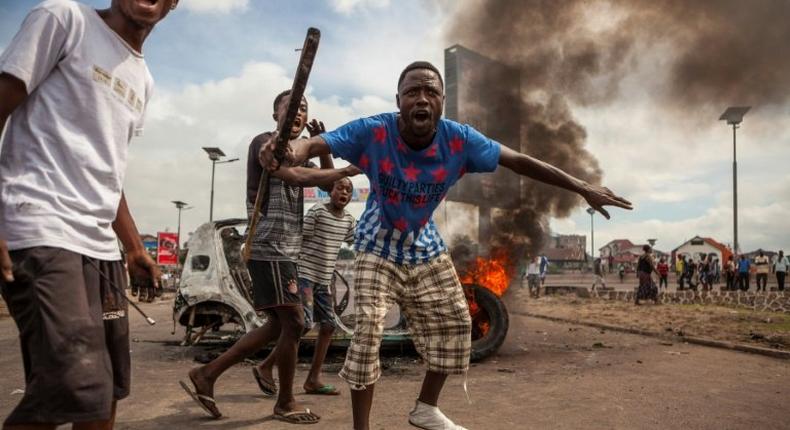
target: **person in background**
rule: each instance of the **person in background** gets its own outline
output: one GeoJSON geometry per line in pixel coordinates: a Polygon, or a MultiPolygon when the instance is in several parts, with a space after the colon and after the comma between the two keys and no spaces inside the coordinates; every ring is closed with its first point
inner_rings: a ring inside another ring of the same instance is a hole
{"type": "Polygon", "coordinates": [[[677,278],[680,285],[682,274],[683,276],[684,268],[684,263],[685,265],[684,256],[682,255],[678,255],[676,259],[675,266],[676,278],[677,276],[677,278]]]}
{"type": "Polygon", "coordinates": [[[540,279],[541,285],[545,285],[545,279],[547,274],[549,263],[549,261],[545,254],[541,254],[540,257],[540,279]]]}
{"type": "Polygon", "coordinates": [[[686,275],[685,271],[686,269],[686,257],[683,255],[679,255],[677,261],[676,266],[676,270],[678,270],[677,275],[678,287],[678,291],[682,291],[685,287],[686,275]]]}
{"type": "Polygon", "coordinates": [[[759,255],[755,257],[754,262],[756,277],[756,291],[766,291],[767,283],[768,276],[770,272],[770,259],[766,256],[762,250],[760,250],[759,255]]]}
{"type": "Polygon", "coordinates": [[[697,266],[697,270],[699,271],[699,283],[702,284],[702,291],[708,291],[711,287],[710,283],[711,279],[710,260],[710,256],[703,254],[697,266]]]}
{"type": "Polygon", "coordinates": [[[526,273],[528,282],[528,286],[531,297],[532,296],[538,299],[540,291],[540,262],[541,258],[538,256],[531,258],[527,267],[527,271],[526,273]]]}
{"type": "Polygon", "coordinates": [[[594,280],[591,288],[592,292],[596,290],[598,284],[601,284],[606,289],[606,285],[603,272],[604,264],[601,258],[596,258],[593,265],[594,275],[594,280]]]}
{"type": "Polygon", "coordinates": [[[644,253],[639,258],[637,264],[637,275],[639,282],[639,286],[636,293],[635,302],[636,305],[640,305],[640,300],[648,299],[653,300],[655,304],[658,304],[658,290],[651,276],[653,272],[657,273],[651,247],[648,245],[644,245],[643,248],[644,253]]]}
{"type": "Polygon", "coordinates": [[[773,266],[777,281],[779,291],[784,291],[785,280],[787,271],[790,264],[787,257],[784,256],[783,250],[780,250],[778,254],[777,258],[773,266]]]}
{"type": "Polygon", "coordinates": [[[731,291],[736,289],[736,285],[735,281],[736,277],[735,264],[734,257],[730,254],[724,268],[726,281],[727,290],[731,291]]]}
{"type": "Polygon", "coordinates": [[[696,290],[698,283],[695,281],[697,269],[697,264],[693,261],[693,257],[691,255],[685,259],[684,267],[685,271],[684,277],[688,284],[688,288],[691,289],[696,290]]]}
{"type": "Polygon", "coordinates": [[[737,266],[739,286],[742,291],[748,291],[750,287],[750,275],[751,263],[745,255],[741,255],[738,262],[737,266]]]}
{"type": "Polygon", "coordinates": [[[668,288],[668,278],[669,266],[667,262],[665,257],[662,257],[659,262],[657,266],[657,270],[659,275],[659,288],[663,287],[664,288],[668,288]]]}

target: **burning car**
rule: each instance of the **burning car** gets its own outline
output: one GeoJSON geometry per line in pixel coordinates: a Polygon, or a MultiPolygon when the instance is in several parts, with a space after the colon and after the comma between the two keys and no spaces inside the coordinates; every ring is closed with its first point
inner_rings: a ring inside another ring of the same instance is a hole
{"type": "MultiPolygon", "coordinates": [[[[173,310],[173,320],[185,328],[184,345],[192,345],[201,341],[208,333],[219,330],[224,326],[235,326],[234,334],[241,335],[265,323],[265,314],[257,314],[252,305],[251,280],[242,258],[243,232],[246,228],[247,219],[230,219],[206,223],[199,227],[191,238],[173,310]]],[[[508,312],[500,297],[507,285],[497,285],[497,282],[509,282],[496,267],[481,266],[480,259],[475,269],[468,272],[462,279],[473,323],[472,336],[472,361],[480,360],[494,353],[504,341],[509,327],[508,312]],[[492,276],[488,272],[501,274],[492,276]]],[[[338,264],[331,288],[335,303],[337,329],[333,336],[333,346],[347,346],[353,334],[354,317],[353,312],[353,272],[348,265],[338,264]]],[[[387,316],[387,326],[384,331],[383,346],[409,343],[408,328],[396,305],[387,316]]],[[[314,329],[304,337],[309,341],[315,339],[317,333],[314,329]]]]}

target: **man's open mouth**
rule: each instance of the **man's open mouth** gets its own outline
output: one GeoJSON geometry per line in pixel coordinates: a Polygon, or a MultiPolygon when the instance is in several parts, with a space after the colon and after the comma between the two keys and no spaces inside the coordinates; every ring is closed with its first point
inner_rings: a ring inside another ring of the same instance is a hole
{"type": "Polygon", "coordinates": [[[416,122],[424,122],[430,120],[431,116],[430,112],[426,110],[418,110],[414,112],[413,117],[414,118],[416,122]]]}

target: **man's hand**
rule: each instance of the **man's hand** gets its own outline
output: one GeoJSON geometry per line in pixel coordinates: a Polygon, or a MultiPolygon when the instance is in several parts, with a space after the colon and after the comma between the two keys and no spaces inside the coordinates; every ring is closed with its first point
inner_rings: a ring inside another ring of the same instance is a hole
{"type": "Polygon", "coordinates": [[[310,137],[314,137],[322,133],[326,132],[326,129],[322,121],[316,119],[311,120],[306,126],[310,137]]]}
{"type": "Polygon", "coordinates": [[[133,283],[135,279],[144,280],[150,280],[151,284],[156,289],[160,288],[160,281],[162,274],[159,268],[150,256],[143,250],[141,251],[133,252],[129,252],[126,257],[126,260],[130,277],[133,283]]]}
{"type": "Polygon", "coordinates": [[[3,281],[8,282],[14,282],[12,263],[7,246],[6,240],[0,240],[0,269],[2,272],[2,277],[3,281]]]}
{"type": "Polygon", "coordinates": [[[352,177],[357,175],[363,173],[360,169],[353,165],[349,165],[343,168],[344,175],[345,173],[347,177],[352,177]]]}
{"type": "Polygon", "coordinates": [[[627,200],[626,199],[616,195],[609,189],[601,186],[585,183],[583,189],[580,194],[592,208],[601,213],[606,219],[610,219],[610,215],[602,206],[614,206],[630,210],[633,209],[632,203],[627,200]]]}
{"type": "MultiPolygon", "coordinates": [[[[263,168],[270,172],[278,170],[280,166],[280,163],[274,155],[278,133],[274,132],[268,141],[261,145],[259,152],[259,162],[263,168]]],[[[295,155],[290,142],[285,151],[285,159],[280,161],[285,161],[292,165],[295,158],[295,155]]]]}

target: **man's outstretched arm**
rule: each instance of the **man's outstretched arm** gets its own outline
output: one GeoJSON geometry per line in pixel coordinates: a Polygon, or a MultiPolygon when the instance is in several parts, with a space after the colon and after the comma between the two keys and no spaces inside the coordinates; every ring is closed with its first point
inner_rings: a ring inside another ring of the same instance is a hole
{"type": "Polygon", "coordinates": [[[631,210],[633,205],[626,199],[616,195],[606,187],[590,184],[567,173],[549,164],[524,154],[515,151],[506,146],[501,145],[499,164],[510,169],[519,174],[539,181],[575,192],[582,196],[590,206],[609,219],[609,214],[602,206],[614,206],[631,210]]]}
{"type": "Polygon", "coordinates": [[[354,176],[362,172],[355,167],[351,165],[342,168],[332,169],[320,169],[305,167],[283,167],[275,171],[271,172],[271,176],[278,177],[290,185],[304,187],[308,187],[317,186],[323,189],[330,189],[334,182],[343,178],[354,176]]]}

